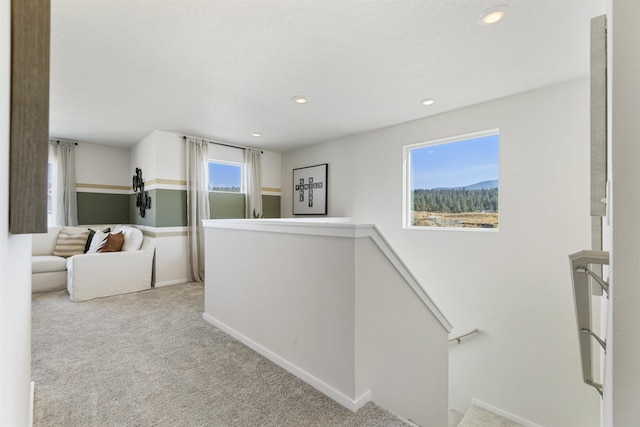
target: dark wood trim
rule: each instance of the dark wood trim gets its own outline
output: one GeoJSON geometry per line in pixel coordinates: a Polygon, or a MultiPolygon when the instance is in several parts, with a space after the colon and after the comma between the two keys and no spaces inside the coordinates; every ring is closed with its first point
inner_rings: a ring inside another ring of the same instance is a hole
{"type": "Polygon", "coordinates": [[[16,234],[47,232],[47,178],[49,113],[50,0],[11,0],[11,110],[10,133],[10,166],[9,227],[10,232],[16,234]]]}

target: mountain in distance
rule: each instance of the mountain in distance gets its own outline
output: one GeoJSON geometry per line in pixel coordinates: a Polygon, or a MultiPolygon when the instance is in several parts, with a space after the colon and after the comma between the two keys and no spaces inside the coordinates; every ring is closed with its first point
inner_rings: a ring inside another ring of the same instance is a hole
{"type": "Polygon", "coordinates": [[[498,184],[499,180],[488,180],[461,187],[440,187],[429,189],[432,190],[459,190],[463,189],[470,190],[474,190],[491,189],[498,188],[498,184]]]}
{"type": "Polygon", "coordinates": [[[460,188],[464,189],[469,190],[474,190],[489,189],[498,188],[498,182],[500,182],[496,179],[497,180],[491,180],[479,182],[474,184],[462,187],[460,188]]]}

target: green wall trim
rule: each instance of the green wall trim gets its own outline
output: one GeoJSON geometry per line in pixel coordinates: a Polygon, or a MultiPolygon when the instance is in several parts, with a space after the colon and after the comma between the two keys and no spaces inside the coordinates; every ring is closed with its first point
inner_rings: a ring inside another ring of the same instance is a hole
{"type": "Polygon", "coordinates": [[[264,218],[281,218],[281,210],[280,206],[281,200],[281,196],[277,195],[262,195],[263,210],[263,214],[264,218]]]}
{"type": "Polygon", "coordinates": [[[187,226],[187,220],[186,203],[187,199],[186,190],[156,189],[156,226],[160,227],[183,226],[187,226]]]}
{"type": "MultiPolygon", "coordinates": [[[[186,190],[156,189],[148,191],[152,200],[151,208],[146,210],[145,217],[141,217],[139,210],[135,205],[136,198],[135,194],[121,194],[77,192],[78,208],[78,220],[80,224],[109,224],[128,223],[153,227],[171,227],[187,225],[186,209],[186,190]]],[[[245,194],[214,192],[209,192],[210,218],[216,219],[244,218],[245,206],[245,194]]],[[[264,218],[280,218],[280,196],[262,195],[264,218]]]]}
{"type": "Polygon", "coordinates": [[[135,206],[136,198],[135,194],[130,195],[129,212],[131,223],[148,226],[159,227],[186,226],[187,221],[186,214],[186,190],[158,189],[148,191],[151,198],[151,208],[146,210],[144,219],[140,214],[139,209],[135,206]]]}
{"type": "Polygon", "coordinates": [[[210,214],[210,219],[222,219],[245,218],[245,195],[241,193],[209,192],[210,214]]]}
{"type": "Polygon", "coordinates": [[[129,195],[125,194],[97,193],[77,192],[77,202],[78,224],[124,224],[129,223],[129,215],[128,211],[129,199],[129,195]]]}
{"type": "Polygon", "coordinates": [[[132,224],[148,226],[156,226],[156,202],[157,204],[156,190],[149,190],[148,192],[151,199],[151,208],[146,210],[144,219],[140,214],[139,210],[136,206],[136,195],[134,194],[129,195],[129,222],[132,224]]]}

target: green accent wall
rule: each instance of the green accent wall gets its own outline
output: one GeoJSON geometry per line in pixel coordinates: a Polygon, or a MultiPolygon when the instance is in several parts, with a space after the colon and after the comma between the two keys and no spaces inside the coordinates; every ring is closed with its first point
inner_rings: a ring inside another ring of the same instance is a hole
{"type": "Polygon", "coordinates": [[[186,190],[155,189],[153,190],[147,190],[151,199],[151,208],[146,210],[144,219],[140,214],[139,208],[135,206],[136,199],[136,195],[132,194],[130,199],[129,212],[131,223],[148,226],[157,227],[162,227],[185,226],[187,221],[186,214],[186,190]]]}
{"type": "Polygon", "coordinates": [[[211,192],[209,193],[210,213],[210,219],[220,219],[245,218],[245,198],[244,194],[238,193],[211,192]]]}
{"type": "Polygon", "coordinates": [[[280,205],[281,201],[281,196],[267,195],[262,195],[263,210],[263,214],[264,218],[281,218],[281,209],[280,205]]]}
{"type": "Polygon", "coordinates": [[[92,224],[124,224],[129,223],[129,213],[128,209],[129,203],[129,195],[125,194],[95,193],[81,192],[77,192],[77,201],[78,223],[87,225],[92,224]]]}
{"type": "Polygon", "coordinates": [[[155,189],[157,202],[155,203],[156,213],[156,227],[186,226],[187,222],[187,214],[186,205],[187,201],[186,190],[179,190],[155,189]]]}
{"type": "Polygon", "coordinates": [[[139,210],[136,206],[136,195],[132,193],[129,197],[129,208],[128,206],[129,222],[132,224],[142,225],[146,226],[155,227],[156,225],[156,207],[157,203],[156,190],[149,190],[148,192],[151,199],[151,208],[146,210],[144,219],[140,214],[139,210]]]}
{"type": "MultiPolygon", "coordinates": [[[[186,202],[186,190],[153,189],[148,191],[152,201],[151,208],[146,210],[144,219],[140,214],[139,209],[135,206],[136,194],[83,193],[77,193],[78,209],[78,220],[80,224],[111,224],[128,223],[153,227],[163,227],[186,226],[187,221],[186,202]]],[[[217,219],[244,218],[245,206],[245,194],[216,192],[209,192],[210,218],[217,219]]],[[[280,196],[262,195],[264,218],[280,218],[280,196]]]]}

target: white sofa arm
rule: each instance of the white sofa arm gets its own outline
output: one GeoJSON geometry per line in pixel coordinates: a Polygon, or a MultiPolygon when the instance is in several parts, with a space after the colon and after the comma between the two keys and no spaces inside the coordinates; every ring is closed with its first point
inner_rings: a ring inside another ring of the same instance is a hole
{"type": "Polygon", "coordinates": [[[145,236],[141,250],[135,251],[84,254],[71,257],[67,260],[67,287],[71,300],[77,301],[143,290],[151,288],[153,259],[155,250],[155,239],[145,236]]]}

